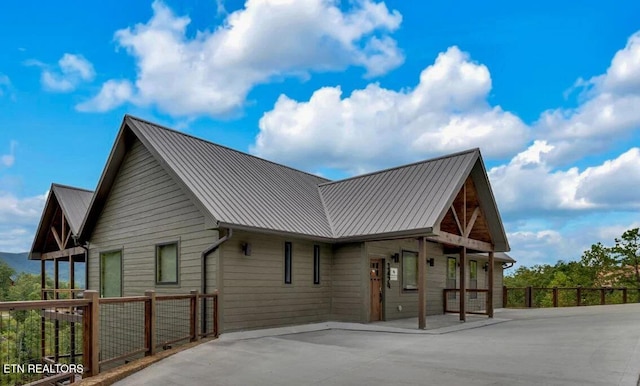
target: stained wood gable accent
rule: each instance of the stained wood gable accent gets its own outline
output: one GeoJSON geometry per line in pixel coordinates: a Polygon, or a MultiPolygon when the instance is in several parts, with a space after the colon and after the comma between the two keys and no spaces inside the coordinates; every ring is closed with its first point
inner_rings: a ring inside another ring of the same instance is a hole
{"type": "Polygon", "coordinates": [[[439,230],[435,236],[428,237],[429,240],[440,242],[444,244],[466,247],[473,250],[484,251],[494,251],[493,241],[478,197],[478,191],[471,176],[468,176],[462,186],[449,208],[444,217],[440,223],[439,230]]]}

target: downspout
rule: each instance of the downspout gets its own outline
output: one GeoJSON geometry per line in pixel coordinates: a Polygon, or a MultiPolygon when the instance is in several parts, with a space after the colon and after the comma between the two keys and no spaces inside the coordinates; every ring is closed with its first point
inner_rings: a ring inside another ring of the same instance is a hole
{"type": "Polygon", "coordinates": [[[506,269],[512,268],[513,267],[515,263],[503,263],[502,266],[503,270],[506,269]]]}
{"type": "MultiPolygon", "coordinates": [[[[227,234],[223,237],[217,240],[201,253],[201,293],[206,295],[207,291],[207,263],[207,257],[221,246],[225,242],[229,240],[233,235],[233,229],[229,228],[227,234]]],[[[206,332],[206,325],[207,317],[206,308],[206,302],[202,301],[202,322],[201,329],[203,333],[206,332]]]]}

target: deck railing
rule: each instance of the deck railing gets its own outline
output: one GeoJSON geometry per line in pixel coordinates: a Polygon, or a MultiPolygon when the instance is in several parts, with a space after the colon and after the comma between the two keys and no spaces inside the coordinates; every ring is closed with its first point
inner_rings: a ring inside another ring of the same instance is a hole
{"type": "Polygon", "coordinates": [[[503,308],[532,308],[555,307],[587,306],[594,305],[617,304],[633,303],[640,302],[640,288],[612,287],[599,287],[595,288],[581,287],[507,287],[503,287],[503,308]]]}
{"type": "Polygon", "coordinates": [[[183,295],[156,295],[154,291],[147,291],[144,296],[113,298],[99,298],[96,291],[84,291],[80,299],[49,300],[16,302],[0,302],[0,381],[0,385],[17,385],[32,382],[45,384],[54,381],[72,383],[75,379],[85,378],[144,356],[152,355],[161,350],[167,349],[205,337],[218,335],[218,321],[217,292],[210,294],[200,294],[196,291],[183,295]]]}
{"type": "MultiPolygon", "coordinates": [[[[489,304],[488,289],[466,289],[466,294],[465,305],[466,313],[471,314],[488,315],[489,304]]],[[[460,289],[443,289],[443,313],[460,313],[460,289]]]]}

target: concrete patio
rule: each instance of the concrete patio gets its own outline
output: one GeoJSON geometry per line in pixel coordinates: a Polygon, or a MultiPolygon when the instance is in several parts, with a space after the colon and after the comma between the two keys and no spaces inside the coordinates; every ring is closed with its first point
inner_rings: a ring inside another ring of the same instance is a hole
{"type": "Polygon", "coordinates": [[[471,315],[467,323],[459,323],[457,314],[429,317],[428,331],[417,330],[417,320],[406,320],[368,324],[338,323],[324,323],[275,329],[223,334],[219,340],[203,344],[163,360],[121,381],[116,385],[199,385],[204,384],[227,385],[359,385],[369,384],[420,385],[424,384],[443,385],[637,385],[640,365],[640,304],[549,309],[499,310],[493,320],[471,315]]]}

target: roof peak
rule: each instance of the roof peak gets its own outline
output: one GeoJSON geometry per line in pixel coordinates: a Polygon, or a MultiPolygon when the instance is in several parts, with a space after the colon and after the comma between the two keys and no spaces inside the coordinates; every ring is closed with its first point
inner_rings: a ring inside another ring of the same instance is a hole
{"type": "Polygon", "coordinates": [[[319,186],[325,186],[333,184],[357,179],[396,170],[411,167],[418,165],[436,161],[444,159],[449,158],[457,157],[462,155],[477,152],[479,155],[480,149],[476,147],[462,151],[457,152],[432,158],[411,163],[392,167],[379,170],[350,177],[338,180],[325,182],[326,183],[319,184],[319,186]]]}
{"type": "Polygon", "coordinates": [[[89,193],[93,193],[95,191],[91,190],[72,186],[58,183],[52,183],[51,186],[53,188],[55,187],[67,189],[79,191],[84,191],[89,193]]]}
{"type": "Polygon", "coordinates": [[[176,130],[163,125],[158,124],[151,121],[134,116],[126,113],[124,120],[129,119],[135,120],[154,126],[158,128],[184,136],[202,142],[212,145],[246,156],[288,169],[297,172],[305,174],[316,178],[324,180],[323,184],[332,181],[324,177],[279,163],[267,159],[220,144],[213,142],[209,140],[176,130]]]}

